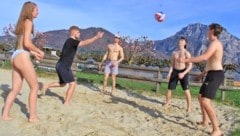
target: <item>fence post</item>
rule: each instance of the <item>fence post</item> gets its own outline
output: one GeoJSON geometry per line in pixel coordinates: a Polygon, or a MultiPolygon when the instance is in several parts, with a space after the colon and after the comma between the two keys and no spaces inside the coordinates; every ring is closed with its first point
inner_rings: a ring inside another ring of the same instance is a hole
{"type": "MultiPolygon", "coordinates": [[[[221,91],[221,100],[224,101],[225,99],[225,92],[223,88],[221,91]]],[[[226,87],[227,81],[226,82],[227,78],[225,76],[223,83],[223,87],[226,87]]]]}
{"type": "Polygon", "coordinates": [[[160,81],[162,80],[162,75],[161,74],[160,67],[157,74],[157,78],[159,82],[156,83],[156,92],[159,92],[160,90],[160,83],[161,85],[160,81]]]}

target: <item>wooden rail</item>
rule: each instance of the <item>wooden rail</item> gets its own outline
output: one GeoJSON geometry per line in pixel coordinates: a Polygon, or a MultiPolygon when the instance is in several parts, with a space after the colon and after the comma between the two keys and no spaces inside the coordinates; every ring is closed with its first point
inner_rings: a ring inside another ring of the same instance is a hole
{"type": "MultiPolygon", "coordinates": [[[[119,68],[119,72],[118,77],[131,79],[144,81],[156,83],[156,91],[160,91],[160,87],[161,83],[168,83],[166,76],[168,72],[168,70],[166,70],[159,68],[140,67],[138,66],[128,66],[120,65],[119,68]]],[[[103,69],[100,71],[98,71],[98,63],[94,62],[95,63],[87,63],[82,61],[76,60],[75,59],[72,66],[72,70],[75,72],[80,71],[92,73],[103,74],[103,69]]],[[[41,69],[47,71],[55,71],[55,65],[57,61],[57,57],[48,57],[39,63],[35,63],[37,62],[33,60],[33,62],[36,68],[41,69]]],[[[240,90],[240,87],[237,87],[229,85],[226,83],[228,82],[230,77],[225,77],[224,82],[220,87],[219,90],[221,90],[221,99],[224,100],[225,98],[225,91],[236,91],[240,90]]],[[[202,82],[194,82],[191,78],[193,79],[195,76],[199,74],[200,73],[189,72],[190,78],[189,82],[190,86],[194,86],[199,87],[202,85],[202,82]]],[[[0,59],[1,62],[5,62],[7,60],[0,58],[0,59]]]]}

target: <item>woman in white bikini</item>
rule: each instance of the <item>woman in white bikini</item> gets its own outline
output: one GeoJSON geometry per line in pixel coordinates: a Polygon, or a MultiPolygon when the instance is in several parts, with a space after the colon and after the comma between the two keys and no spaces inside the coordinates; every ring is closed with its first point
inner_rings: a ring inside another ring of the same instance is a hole
{"type": "Polygon", "coordinates": [[[6,100],[5,104],[3,108],[2,117],[3,120],[10,120],[12,119],[9,114],[10,110],[15,99],[20,90],[21,90],[24,78],[28,84],[30,89],[29,98],[29,117],[28,121],[31,122],[35,122],[39,121],[39,120],[36,114],[37,97],[38,87],[38,83],[35,70],[32,63],[30,58],[30,54],[31,54],[38,60],[42,60],[44,56],[44,52],[39,49],[33,44],[31,40],[31,36],[33,32],[33,19],[37,17],[38,13],[38,8],[36,4],[32,2],[25,2],[22,8],[16,27],[15,33],[18,39],[17,43],[17,47],[11,58],[12,68],[13,66],[12,75],[12,88],[7,97],[6,100]]]}

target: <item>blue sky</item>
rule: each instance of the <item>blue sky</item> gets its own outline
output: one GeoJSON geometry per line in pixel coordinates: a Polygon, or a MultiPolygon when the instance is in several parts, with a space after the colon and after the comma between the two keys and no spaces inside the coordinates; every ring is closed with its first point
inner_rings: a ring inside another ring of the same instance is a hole
{"type": "MultiPolygon", "coordinates": [[[[120,35],[128,35],[131,37],[136,38],[142,36],[148,36],[149,39],[154,40],[160,40],[173,35],[187,25],[195,23],[201,23],[207,25],[213,22],[219,23],[232,34],[240,38],[240,0],[89,0],[85,1],[79,0],[33,0],[38,4],[39,10],[39,16],[34,22],[36,29],[42,32],[61,29],[67,29],[72,25],[77,25],[81,28],[96,27],[101,27],[113,33],[117,33],[120,32],[120,35]],[[156,22],[154,18],[154,14],[159,11],[166,13],[166,20],[161,23],[156,22]]],[[[25,0],[5,0],[1,1],[0,10],[1,11],[0,18],[0,27],[1,29],[9,24],[15,24],[18,18],[22,6],[25,0]]]]}

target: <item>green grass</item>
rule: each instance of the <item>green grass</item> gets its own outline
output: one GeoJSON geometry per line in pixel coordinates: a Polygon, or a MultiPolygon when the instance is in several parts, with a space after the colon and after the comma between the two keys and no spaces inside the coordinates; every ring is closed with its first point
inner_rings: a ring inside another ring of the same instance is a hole
{"type": "MultiPolygon", "coordinates": [[[[138,94],[146,94],[154,96],[162,96],[166,94],[167,86],[165,83],[161,84],[159,92],[156,92],[156,84],[154,83],[141,81],[133,80],[128,79],[118,78],[116,87],[120,89],[126,89],[138,94]]],[[[217,93],[216,100],[217,102],[222,103],[240,108],[240,91],[230,91],[226,92],[224,101],[221,100],[221,93],[219,90],[217,93]]],[[[83,82],[101,84],[102,86],[103,80],[103,75],[86,73],[82,72],[78,72],[76,73],[77,81],[79,82],[83,82]]],[[[39,70],[37,70],[37,73],[38,77],[42,77],[55,78],[57,77],[57,74],[53,72],[47,72],[39,70]]],[[[173,97],[181,98],[185,98],[185,95],[180,86],[177,86],[176,90],[173,91],[173,97]]],[[[193,98],[198,96],[199,88],[200,87],[191,87],[190,90],[193,98]]],[[[1,68],[6,69],[11,69],[11,65],[9,61],[8,61],[4,63],[1,68]]],[[[234,136],[239,136],[240,134],[240,129],[236,129],[232,134],[234,136]]],[[[111,80],[110,79],[108,85],[110,85],[111,80]]]]}
{"type": "MultiPolygon", "coordinates": [[[[167,86],[167,84],[163,83],[161,84],[160,91],[158,92],[156,92],[156,85],[157,84],[148,82],[132,80],[120,78],[118,78],[116,87],[120,89],[127,89],[139,94],[148,93],[146,94],[152,95],[161,96],[166,94],[167,86]]],[[[219,102],[223,103],[227,105],[235,106],[239,108],[240,108],[240,92],[238,91],[227,91],[225,95],[225,99],[223,102],[221,99],[221,91],[218,91],[216,95],[216,101],[219,102]]],[[[103,82],[103,76],[98,74],[93,74],[81,72],[78,72],[77,75],[78,79],[80,82],[85,81],[93,83],[102,84],[103,82]]],[[[176,90],[173,91],[173,97],[182,98],[186,97],[180,86],[177,86],[176,90]]],[[[199,93],[199,87],[190,87],[190,92],[191,90],[192,97],[197,97],[199,93]]],[[[111,80],[109,80],[108,84],[110,85],[111,80]]]]}
{"type": "Polygon", "coordinates": [[[36,70],[37,76],[39,77],[43,77],[52,78],[50,79],[58,78],[58,77],[57,73],[53,72],[48,72],[40,70],[36,70]]]}
{"type": "Polygon", "coordinates": [[[240,128],[236,130],[232,133],[232,136],[240,136],[240,128]]]}
{"type": "MultiPolygon", "coordinates": [[[[159,92],[156,92],[156,84],[154,83],[142,81],[133,80],[122,78],[118,78],[116,87],[120,89],[127,89],[137,93],[140,94],[146,93],[150,95],[155,95],[159,96],[167,94],[166,93],[167,88],[167,84],[163,83],[161,84],[159,92]]],[[[222,103],[240,108],[240,92],[238,91],[227,91],[225,94],[225,99],[223,102],[221,99],[221,91],[218,90],[216,95],[216,99],[215,100],[222,103]]],[[[79,82],[87,82],[101,84],[103,83],[103,75],[87,73],[82,72],[78,72],[76,75],[78,79],[79,82]]],[[[173,97],[184,98],[185,96],[185,94],[180,86],[177,86],[176,90],[173,91],[173,97]]],[[[190,87],[190,92],[191,90],[192,97],[197,97],[199,93],[199,87],[190,87]]],[[[110,85],[111,80],[109,79],[108,85],[110,85]]]]}
{"type": "MultiPolygon", "coordinates": [[[[160,91],[156,93],[156,84],[154,83],[133,80],[118,78],[116,87],[121,89],[121,88],[130,90],[136,93],[141,94],[146,93],[150,95],[156,95],[158,96],[165,95],[167,88],[167,84],[161,84],[160,91]]],[[[219,90],[216,97],[216,101],[223,103],[227,105],[235,106],[239,108],[240,108],[240,91],[227,91],[225,94],[225,99],[223,102],[221,99],[221,93],[219,90]]],[[[101,84],[103,83],[103,76],[98,74],[93,74],[81,72],[77,72],[76,76],[77,76],[79,82],[83,82],[81,81],[87,82],[101,84]]],[[[38,77],[45,77],[52,78],[57,77],[56,73],[52,72],[47,72],[39,70],[37,70],[37,73],[38,77]]],[[[173,92],[173,97],[178,97],[183,98],[186,96],[179,85],[173,92]]],[[[197,97],[199,91],[199,87],[191,87],[190,89],[192,96],[193,97],[197,97]]],[[[4,69],[11,69],[11,65],[9,60],[5,62],[0,62],[2,63],[1,67],[4,69]]],[[[109,79],[109,85],[111,81],[109,79]]]]}
{"type": "Polygon", "coordinates": [[[9,61],[0,61],[1,62],[0,65],[1,63],[1,68],[6,69],[11,69],[11,62],[9,61]]]}
{"type": "MultiPolygon", "coordinates": [[[[159,96],[161,95],[165,95],[167,88],[167,84],[161,84],[160,91],[156,93],[156,84],[154,83],[139,81],[126,79],[118,78],[117,83],[117,88],[122,88],[131,90],[134,92],[141,94],[146,93],[150,95],[155,95],[159,96]]],[[[217,92],[216,101],[217,101],[222,103],[240,108],[240,91],[227,91],[225,94],[225,99],[223,102],[221,99],[221,92],[219,91],[217,92]]],[[[76,74],[80,83],[82,81],[100,84],[104,83],[103,82],[103,76],[98,74],[93,74],[81,72],[79,72],[76,74]]],[[[45,72],[37,69],[37,73],[39,77],[45,77],[52,78],[57,77],[56,73],[50,72],[45,72]]],[[[181,98],[185,97],[184,93],[179,85],[173,92],[173,97],[179,97],[181,98]]],[[[197,97],[199,91],[199,87],[191,87],[190,90],[193,97],[197,97]]],[[[2,68],[5,69],[11,69],[11,66],[10,61],[5,61],[7,62],[2,63],[2,68]]],[[[109,81],[109,85],[110,83],[112,81],[109,81]]]]}

